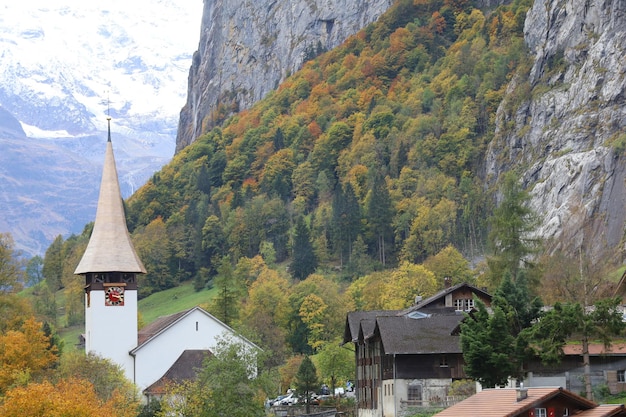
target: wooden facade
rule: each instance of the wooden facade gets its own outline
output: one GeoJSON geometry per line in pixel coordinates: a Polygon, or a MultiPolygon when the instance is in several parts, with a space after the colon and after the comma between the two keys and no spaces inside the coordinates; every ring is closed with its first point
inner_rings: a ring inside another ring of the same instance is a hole
{"type": "Polygon", "coordinates": [[[362,417],[394,417],[401,414],[403,409],[412,405],[424,405],[445,400],[449,386],[454,380],[465,378],[458,328],[464,317],[461,311],[473,308],[475,299],[479,299],[489,305],[491,296],[467,283],[448,288],[425,300],[418,299],[418,303],[406,310],[391,310],[349,313],[344,334],[344,343],[350,342],[355,344],[357,413],[362,417]]]}

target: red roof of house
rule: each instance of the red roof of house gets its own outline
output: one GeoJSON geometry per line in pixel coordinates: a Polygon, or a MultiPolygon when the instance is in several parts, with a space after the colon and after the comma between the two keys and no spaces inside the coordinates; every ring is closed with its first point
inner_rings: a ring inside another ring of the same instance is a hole
{"type": "MultiPolygon", "coordinates": [[[[472,417],[476,416],[487,417],[514,417],[533,408],[537,407],[549,400],[557,396],[564,396],[578,408],[582,410],[590,410],[597,407],[597,404],[575,394],[571,392],[558,387],[548,387],[544,388],[527,388],[527,398],[517,401],[517,389],[486,389],[472,396],[461,402],[450,407],[434,416],[435,417],[472,417]]],[[[577,416],[592,416],[596,417],[605,416],[613,416],[617,414],[577,414],[577,416]]]]}
{"type": "Polygon", "coordinates": [[[611,417],[626,416],[626,411],[623,404],[605,404],[589,410],[587,410],[576,415],[576,417],[611,417]]]}
{"type": "MultiPolygon", "coordinates": [[[[590,355],[626,355],[626,345],[625,341],[620,343],[612,343],[610,347],[607,350],[602,343],[594,343],[589,345],[589,351],[590,355]]],[[[563,351],[565,355],[582,355],[582,344],[568,344],[563,347],[563,351]]]]}

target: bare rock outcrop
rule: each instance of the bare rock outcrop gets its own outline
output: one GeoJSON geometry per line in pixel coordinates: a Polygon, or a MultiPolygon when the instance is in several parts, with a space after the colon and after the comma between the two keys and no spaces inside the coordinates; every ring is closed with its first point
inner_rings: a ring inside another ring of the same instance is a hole
{"type": "Polygon", "coordinates": [[[229,114],[249,107],[279,85],[288,75],[296,71],[306,59],[322,51],[332,49],[340,44],[348,37],[375,20],[390,7],[394,0],[217,0],[205,1],[201,29],[199,48],[195,54],[189,76],[187,102],[181,112],[175,150],[181,150],[229,114]]]}
{"type": "Polygon", "coordinates": [[[496,134],[487,154],[485,175],[490,186],[494,186],[502,173],[509,170],[518,170],[532,196],[532,206],[542,219],[539,234],[550,241],[553,249],[576,250],[583,247],[593,260],[616,255],[614,249],[622,250],[626,219],[626,90],[626,0],[536,0],[525,21],[525,40],[534,58],[529,72],[517,76],[510,85],[507,96],[499,108],[496,134]]]}

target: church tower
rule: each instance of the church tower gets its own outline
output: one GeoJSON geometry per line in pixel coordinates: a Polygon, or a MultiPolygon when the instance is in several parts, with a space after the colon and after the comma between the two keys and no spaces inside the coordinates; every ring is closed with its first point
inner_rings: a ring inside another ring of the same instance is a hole
{"type": "Polygon", "coordinates": [[[135,251],[127,227],[111,140],[110,117],[108,117],[108,137],[95,222],[90,240],[83,256],[74,273],[85,276],[85,298],[86,352],[95,354],[111,360],[123,368],[128,379],[134,382],[134,361],[129,352],[137,346],[137,274],[146,273],[145,268],[135,251]]]}

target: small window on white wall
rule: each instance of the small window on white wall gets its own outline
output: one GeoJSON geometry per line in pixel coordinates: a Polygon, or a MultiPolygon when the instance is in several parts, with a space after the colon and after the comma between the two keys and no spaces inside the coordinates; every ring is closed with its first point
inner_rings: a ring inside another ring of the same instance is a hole
{"type": "Polygon", "coordinates": [[[196,331],[198,331],[199,327],[199,323],[197,320],[195,323],[196,331]]]}
{"type": "Polygon", "coordinates": [[[408,389],[408,400],[411,401],[421,401],[422,399],[422,385],[420,384],[409,384],[408,389]]]}

